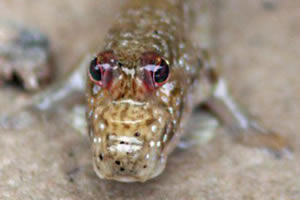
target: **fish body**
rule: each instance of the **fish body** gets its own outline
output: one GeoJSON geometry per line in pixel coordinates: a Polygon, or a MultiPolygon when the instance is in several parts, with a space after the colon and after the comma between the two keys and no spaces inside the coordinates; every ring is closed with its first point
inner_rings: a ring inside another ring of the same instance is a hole
{"type": "MultiPolygon", "coordinates": [[[[235,139],[247,145],[266,148],[278,155],[282,155],[289,147],[288,141],[283,137],[265,128],[246,114],[231,96],[224,78],[219,74],[210,57],[209,51],[196,47],[192,38],[194,17],[197,13],[197,7],[198,1],[170,0],[129,0],[121,11],[118,20],[111,27],[99,51],[87,56],[78,66],[74,66],[68,75],[48,89],[34,97],[34,103],[25,109],[34,115],[39,114],[39,118],[45,118],[50,112],[53,117],[54,108],[70,102],[75,99],[73,94],[85,94],[86,100],[86,120],[91,143],[93,167],[96,173],[100,178],[124,182],[144,182],[153,178],[162,173],[166,165],[168,157],[180,140],[193,109],[200,104],[204,104],[218,115],[225,125],[229,127],[235,139]],[[71,101],[63,101],[70,98],[71,101]]],[[[16,122],[18,113],[10,119],[16,122]]]]}
{"type": "Polygon", "coordinates": [[[206,61],[201,59],[201,52],[194,47],[189,39],[190,28],[191,10],[187,1],[149,1],[131,1],[121,12],[119,19],[111,28],[105,40],[103,49],[91,64],[88,72],[87,91],[87,101],[88,107],[87,116],[92,144],[94,168],[98,175],[103,178],[125,181],[145,181],[160,174],[165,167],[168,155],[173,150],[183,133],[183,128],[193,107],[197,103],[195,96],[198,92],[200,85],[203,101],[212,94],[212,81],[207,74],[209,68],[205,65],[206,61]],[[102,75],[95,77],[98,72],[102,75]],[[100,68],[97,72],[96,68],[100,68]]]}

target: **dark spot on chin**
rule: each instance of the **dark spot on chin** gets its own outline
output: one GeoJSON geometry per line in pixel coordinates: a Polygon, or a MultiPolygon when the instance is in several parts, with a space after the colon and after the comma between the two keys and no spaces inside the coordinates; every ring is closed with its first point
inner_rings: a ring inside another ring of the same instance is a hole
{"type": "Polygon", "coordinates": [[[139,137],[140,135],[139,131],[138,133],[137,131],[134,135],[135,137],[139,137]]]}
{"type": "Polygon", "coordinates": [[[99,155],[100,160],[102,161],[103,160],[103,156],[101,152],[99,155]]]}
{"type": "Polygon", "coordinates": [[[144,165],[143,168],[147,168],[147,165],[144,165]]]}

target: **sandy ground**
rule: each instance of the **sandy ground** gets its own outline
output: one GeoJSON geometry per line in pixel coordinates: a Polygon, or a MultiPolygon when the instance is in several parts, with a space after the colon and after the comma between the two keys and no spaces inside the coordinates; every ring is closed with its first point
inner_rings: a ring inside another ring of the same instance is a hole
{"type": "MultiPolygon", "coordinates": [[[[17,199],[24,200],[35,199],[44,200],[55,199],[59,200],[100,199],[141,199],[145,200],[172,199],[250,200],[254,199],[269,200],[300,200],[300,137],[298,133],[300,126],[300,95],[299,62],[300,40],[300,2],[291,0],[282,1],[276,0],[249,0],[245,1],[233,0],[219,1],[215,22],[213,43],[220,58],[223,73],[231,85],[234,96],[267,126],[290,138],[294,147],[293,158],[276,159],[268,153],[258,149],[249,148],[233,142],[227,135],[227,130],[221,127],[216,130],[217,136],[208,143],[201,143],[185,150],[178,149],[171,155],[165,172],[159,177],[144,184],[126,184],[100,180],[93,171],[90,159],[89,143],[87,136],[77,133],[65,126],[55,126],[54,122],[42,126],[38,124],[27,130],[17,131],[0,131],[0,199],[17,199]]],[[[90,0],[51,0],[22,0],[1,0],[0,5],[0,16],[35,25],[49,35],[58,68],[59,78],[95,43],[100,45],[105,33],[119,9],[120,5],[118,1],[90,0]]],[[[0,88],[0,110],[4,112],[27,100],[29,96],[22,91],[10,88],[0,88]]]]}

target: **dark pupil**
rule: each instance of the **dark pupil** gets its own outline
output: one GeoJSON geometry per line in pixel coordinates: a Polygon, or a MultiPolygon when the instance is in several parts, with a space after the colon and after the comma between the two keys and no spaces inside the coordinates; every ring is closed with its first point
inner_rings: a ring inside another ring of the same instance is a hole
{"type": "Polygon", "coordinates": [[[102,76],[101,75],[100,65],[97,65],[97,59],[95,59],[91,62],[90,69],[90,74],[92,78],[96,81],[101,81],[102,76]]]}
{"type": "Polygon", "coordinates": [[[165,81],[168,77],[169,73],[169,69],[167,65],[165,64],[161,66],[160,67],[160,68],[155,71],[154,78],[156,83],[161,83],[165,81]]]}

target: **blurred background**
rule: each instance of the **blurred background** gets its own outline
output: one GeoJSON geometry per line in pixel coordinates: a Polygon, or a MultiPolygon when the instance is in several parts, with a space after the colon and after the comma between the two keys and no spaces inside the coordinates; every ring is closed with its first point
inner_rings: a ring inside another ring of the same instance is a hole
{"type": "MultiPolygon", "coordinates": [[[[258,149],[249,148],[233,142],[228,136],[227,129],[221,126],[216,131],[216,136],[206,142],[202,142],[187,149],[178,149],[170,156],[167,168],[161,176],[144,184],[125,184],[100,180],[92,170],[88,137],[62,126],[55,129],[51,129],[55,124],[50,122],[48,126],[41,126],[37,124],[26,130],[12,130],[0,131],[0,199],[57,199],[61,200],[94,199],[152,199],[209,199],[213,200],[268,199],[281,199],[296,200],[300,199],[300,154],[299,150],[300,140],[299,132],[300,128],[300,81],[299,77],[300,69],[299,55],[300,51],[300,2],[291,0],[282,1],[276,0],[249,0],[245,1],[233,0],[208,2],[209,15],[199,16],[195,29],[195,41],[212,47],[221,66],[223,74],[231,86],[235,97],[268,127],[290,138],[295,148],[292,158],[275,159],[268,153],[258,149]],[[200,35],[203,23],[209,26],[209,37],[200,35]]],[[[67,71],[79,61],[80,57],[93,46],[102,44],[103,37],[118,13],[122,4],[127,1],[111,0],[76,0],[0,0],[0,18],[14,20],[40,29],[49,36],[57,70],[57,79],[62,78],[67,71]]],[[[29,100],[31,96],[20,90],[2,86],[0,90],[0,111],[4,112],[29,100]]],[[[193,118],[192,124],[198,123],[197,118],[193,118]]]]}

